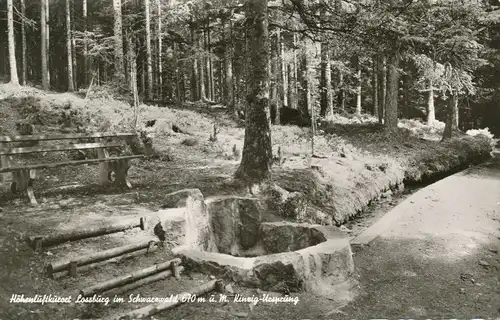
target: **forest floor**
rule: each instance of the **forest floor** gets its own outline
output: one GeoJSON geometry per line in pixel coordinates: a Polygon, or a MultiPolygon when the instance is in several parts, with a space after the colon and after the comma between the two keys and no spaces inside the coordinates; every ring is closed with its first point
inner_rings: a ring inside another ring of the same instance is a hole
{"type": "MultiPolygon", "coordinates": [[[[98,304],[62,305],[26,305],[8,303],[12,293],[29,295],[40,294],[75,295],[79,289],[166,259],[160,252],[147,258],[115,262],[76,278],[64,278],[56,281],[45,278],[43,267],[46,263],[146,239],[140,232],[132,231],[61,245],[37,255],[22,240],[28,235],[100,225],[135,217],[144,213],[151,213],[160,208],[165,194],[187,188],[199,188],[205,196],[245,193],[245,187],[233,181],[232,176],[239,164],[239,156],[232,149],[242,150],[244,131],[243,124],[229,115],[223,107],[200,104],[187,104],[181,107],[165,107],[141,106],[139,124],[152,138],[158,157],[134,162],[129,174],[134,188],[127,191],[98,186],[98,169],[94,166],[67,167],[56,170],[43,170],[35,184],[35,193],[41,204],[30,208],[25,199],[5,193],[0,194],[0,300],[0,319],[51,319],[96,318],[111,313],[136,308],[141,304],[115,304],[110,308],[98,304]],[[210,141],[214,123],[218,123],[217,141],[210,141]],[[154,127],[144,127],[147,120],[156,120],[154,127]],[[183,128],[185,133],[174,132],[173,125],[183,128]]],[[[459,136],[447,142],[439,142],[442,126],[428,127],[414,120],[401,120],[399,131],[389,135],[369,117],[336,117],[320,126],[321,130],[315,141],[317,159],[310,157],[310,129],[291,126],[272,126],[273,152],[281,146],[285,159],[283,166],[274,168],[274,182],[289,191],[301,191],[317,210],[325,211],[332,219],[330,223],[345,224],[356,233],[370,225],[374,219],[366,219],[359,224],[349,220],[355,217],[366,216],[368,206],[379,201],[385,209],[398,204],[397,196],[381,196],[404,182],[408,185],[435,179],[483,161],[489,157],[491,146],[489,139],[479,137],[459,136]],[[319,169],[308,169],[311,163],[319,169]]],[[[124,103],[96,93],[84,99],[82,95],[49,93],[32,88],[14,88],[8,85],[0,85],[0,135],[18,134],[16,123],[33,124],[37,133],[62,133],[97,131],[130,131],[134,110],[124,103]]],[[[261,304],[250,313],[247,305],[235,304],[205,306],[190,303],[156,318],[161,319],[230,319],[244,315],[258,319],[306,319],[335,318],[333,302],[301,292],[298,306],[261,304]]],[[[193,274],[181,282],[170,280],[137,289],[142,295],[166,296],[208,279],[208,275],[193,274]]],[[[369,293],[371,279],[365,278],[362,270],[370,270],[372,255],[377,256],[370,248],[355,255],[362,289],[369,293]]],[[[75,154],[43,154],[43,162],[73,158],[75,154]]],[[[253,290],[235,286],[235,290],[244,295],[252,295],[253,290]]],[[[353,301],[355,310],[346,314],[366,315],[353,301]]],[[[26,158],[26,162],[42,160],[39,156],[26,158]]],[[[384,271],[380,268],[380,273],[372,276],[382,278],[384,271]]],[[[312,215],[309,222],[319,222],[312,215]]]]}

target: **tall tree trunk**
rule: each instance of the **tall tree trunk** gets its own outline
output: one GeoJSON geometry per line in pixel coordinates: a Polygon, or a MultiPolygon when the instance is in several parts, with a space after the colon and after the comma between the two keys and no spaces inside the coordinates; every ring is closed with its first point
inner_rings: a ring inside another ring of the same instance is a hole
{"type": "Polygon", "coordinates": [[[448,100],[448,107],[446,120],[445,127],[443,134],[443,140],[452,138],[454,132],[458,131],[458,95],[455,90],[451,95],[451,96],[448,100]]]}
{"type": "Polygon", "coordinates": [[[173,47],[174,55],[175,75],[175,91],[177,105],[180,106],[182,101],[181,96],[181,90],[179,73],[179,69],[178,52],[177,45],[174,41],[173,47]]]}
{"type": "Polygon", "coordinates": [[[210,90],[209,89],[210,95],[210,100],[213,101],[215,100],[214,76],[213,71],[213,66],[211,54],[211,40],[210,25],[210,21],[208,17],[207,20],[207,48],[208,54],[207,61],[208,83],[210,90]]]}
{"type": "Polygon", "coordinates": [[[67,63],[68,85],[68,91],[72,92],[75,88],[74,89],[73,68],[72,47],[71,24],[71,13],[70,0],[66,0],[66,39],[67,59],[67,63]]]}
{"type": "Polygon", "coordinates": [[[147,65],[147,100],[153,100],[153,79],[152,60],[151,39],[150,16],[150,9],[149,0],[144,0],[144,4],[146,28],[146,43],[147,65]]]}
{"type": "Polygon", "coordinates": [[[325,41],[321,43],[321,61],[320,84],[320,116],[324,117],[328,114],[326,113],[334,110],[331,104],[331,68],[330,63],[328,43],[325,41]]]}
{"type": "MultiPolygon", "coordinates": [[[[199,76],[198,59],[194,57],[193,62],[192,68],[191,83],[191,97],[192,101],[197,101],[200,99],[199,82],[199,76]]],[[[194,48],[198,45],[198,41],[196,35],[197,35],[191,22],[190,33],[191,31],[191,39],[192,47],[194,48]]]]}
{"type": "Polygon", "coordinates": [[[355,110],[356,115],[361,115],[362,111],[362,85],[361,87],[362,81],[362,74],[359,59],[358,57],[357,62],[357,80],[356,99],[356,112],[355,110]]]}
{"type": "Polygon", "coordinates": [[[82,0],[83,9],[84,29],[85,34],[84,37],[84,60],[83,58],[84,64],[83,68],[84,72],[84,81],[85,85],[89,85],[89,69],[88,46],[88,41],[87,32],[88,28],[87,11],[87,0],[82,0]]]}
{"type": "Polygon", "coordinates": [[[160,100],[163,100],[163,84],[162,51],[162,18],[161,1],[157,0],[157,11],[158,19],[157,26],[158,48],[158,95],[160,100]]]}
{"type": "Polygon", "coordinates": [[[411,114],[410,103],[409,96],[409,92],[410,78],[409,74],[404,74],[402,78],[403,78],[403,118],[410,119],[412,115],[411,114]]]}
{"type": "Polygon", "coordinates": [[[254,182],[260,182],[269,176],[272,163],[272,151],[270,121],[269,94],[269,72],[268,68],[269,52],[268,23],[267,0],[250,0],[247,2],[249,21],[253,21],[251,36],[251,46],[252,54],[251,58],[252,72],[250,87],[250,91],[247,99],[248,103],[246,115],[246,124],[244,144],[241,163],[235,175],[236,177],[251,180],[254,182]]]}
{"type": "Polygon", "coordinates": [[[225,103],[228,108],[231,112],[234,112],[234,100],[233,77],[233,63],[232,65],[233,51],[231,33],[232,25],[230,20],[227,27],[228,28],[227,33],[226,41],[229,41],[229,43],[226,42],[225,48],[224,61],[225,77],[226,99],[225,103]]]}
{"type": "Polygon", "coordinates": [[[391,131],[397,129],[398,123],[398,102],[399,80],[399,74],[398,70],[399,64],[399,60],[398,55],[394,54],[390,56],[388,61],[387,94],[387,98],[385,110],[385,120],[384,124],[386,129],[391,131]]]}
{"type": "Polygon", "coordinates": [[[10,76],[10,83],[15,85],[19,85],[19,81],[17,71],[17,67],[15,53],[14,29],[13,20],[13,5],[12,0],[7,0],[8,27],[8,40],[9,54],[10,76]]]}
{"type": "Polygon", "coordinates": [[[342,70],[340,70],[339,73],[339,84],[338,99],[338,103],[341,110],[343,113],[345,110],[345,98],[344,79],[344,74],[342,70]]]}
{"type": "MultiPolygon", "coordinates": [[[[207,100],[205,82],[205,69],[206,65],[203,58],[200,59],[199,68],[199,84],[200,100],[204,101],[207,100]]],[[[199,48],[203,50],[203,42],[204,35],[202,30],[200,38],[199,39],[199,48]]]]}
{"type": "Polygon", "coordinates": [[[293,93],[292,96],[292,100],[294,101],[290,101],[291,108],[298,109],[298,75],[297,48],[297,33],[294,32],[293,35],[293,80],[292,78],[293,89],[291,89],[293,93]]]}
{"type": "Polygon", "coordinates": [[[373,64],[372,71],[372,102],[373,104],[372,108],[372,113],[374,117],[378,118],[378,107],[379,101],[378,103],[379,98],[378,93],[379,93],[378,74],[378,62],[375,56],[372,60],[372,66],[373,64]]]}
{"type": "Polygon", "coordinates": [[[115,74],[115,78],[119,83],[123,83],[125,79],[124,68],[124,63],[123,40],[122,19],[122,15],[121,0],[113,0],[114,12],[114,28],[115,48],[114,52],[115,74]]]}
{"type": "Polygon", "coordinates": [[[378,112],[379,122],[381,124],[383,123],[385,108],[386,110],[386,102],[387,96],[386,98],[387,88],[387,68],[386,57],[384,56],[380,58],[379,71],[380,71],[379,76],[379,84],[380,88],[379,95],[379,108],[378,112]]]}
{"type": "Polygon", "coordinates": [[[46,36],[47,30],[47,24],[46,22],[47,16],[46,12],[47,6],[46,4],[47,0],[41,0],[41,15],[40,19],[41,23],[41,63],[42,85],[42,90],[49,90],[50,86],[49,80],[48,63],[48,49],[47,34],[46,36]]]}
{"type": "Polygon", "coordinates": [[[429,83],[428,101],[427,108],[427,123],[430,127],[434,124],[435,120],[435,115],[434,96],[434,91],[432,79],[429,83]]]}
{"type": "Polygon", "coordinates": [[[49,0],[45,0],[46,30],[45,37],[46,35],[46,46],[47,54],[46,52],[47,66],[47,76],[48,86],[50,89],[51,85],[51,71],[50,73],[51,67],[51,61],[50,56],[51,58],[50,51],[50,4],[49,0]]]}
{"type": "Polygon", "coordinates": [[[24,18],[26,15],[26,11],[25,0],[21,0],[21,13],[23,17],[21,21],[22,44],[22,81],[21,83],[23,86],[26,85],[27,77],[27,69],[26,48],[26,39],[25,22],[24,18]]]}
{"type": "Polygon", "coordinates": [[[277,94],[274,117],[274,124],[279,125],[280,123],[280,110],[285,104],[284,99],[286,99],[285,94],[285,82],[284,84],[285,79],[283,67],[283,55],[281,43],[281,29],[278,27],[276,30],[276,45],[277,51],[276,58],[277,62],[276,79],[277,94]]]}
{"type": "Polygon", "coordinates": [[[301,74],[302,99],[302,103],[299,104],[299,110],[303,118],[309,118],[309,110],[311,106],[311,92],[310,69],[310,64],[308,56],[307,41],[303,48],[302,57],[301,55],[302,63],[302,67],[303,71],[301,74]]]}

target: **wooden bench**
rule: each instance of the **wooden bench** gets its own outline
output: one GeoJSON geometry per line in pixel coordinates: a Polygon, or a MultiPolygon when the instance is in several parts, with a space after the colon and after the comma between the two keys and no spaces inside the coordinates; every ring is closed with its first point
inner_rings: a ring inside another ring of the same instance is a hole
{"type": "Polygon", "coordinates": [[[140,155],[120,156],[110,157],[108,149],[124,147],[124,142],[130,143],[136,136],[134,133],[92,133],[90,134],[71,134],[8,136],[0,136],[0,183],[4,186],[10,187],[10,190],[14,193],[21,191],[26,191],[31,204],[38,204],[33,192],[33,182],[37,175],[36,170],[41,169],[90,164],[100,164],[100,183],[105,184],[112,183],[118,185],[122,185],[132,188],[127,176],[129,166],[129,160],[144,157],[144,155],[140,155]],[[60,162],[28,164],[29,165],[16,164],[13,157],[18,155],[51,152],[77,150],[85,150],[88,149],[96,149],[98,158],[92,159],[79,160],[60,162]],[[10,143],[34,142],[38,143],[41,141],[58,141],[59,144],[47,145],[39,145],[31,147],[13,147],[10,143]],[[80,140],[93,141],[94,142],[78,143],[67,143],[66,140],[80,140]],[[106,142],[110,138],[119,142],[106,142]]]}

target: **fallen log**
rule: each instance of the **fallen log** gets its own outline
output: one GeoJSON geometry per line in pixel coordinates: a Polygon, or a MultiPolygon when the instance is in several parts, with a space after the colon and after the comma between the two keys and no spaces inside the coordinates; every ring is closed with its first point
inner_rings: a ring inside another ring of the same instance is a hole
{"type": "Polygon", "coordinates": [[[50,235],[42,236],[38,235],[29,237],[28,241],[31,247],[36,248],[41,246],[45,247],[54,245],[70,241],[80,240],[123,231],[130,229],[139,227],[142,230],[144,230],[145,219],[141,217],[139,223],[133,223],[95,228],[91,228],[79,230],[74,230],[50,235]]]}
{"type": "Polygon", "coordinates": [[[199,286],[177,295],[178,298],[172,301],[149,305],[142,308],[137,309],[120,316],[111,319],[118,320],[122,320],[143,319],[165,310],[171,309],[174,307],[189,301],[189,298],[193,296],[200,296],[207,293],[212,291],[221,286],[220,280],[213,280],[199,286]]]}
{"type": "Polygon", "coordinates": [[[150,247],[152,242],[157,243],[154,241],[149,241],[146,243],[128,245],[115,248],[88,255],[72,260],[51,263],[46,266],[47,275],[52,278],[53,274],[57,272],[63,271],[69,268],[71,262],[75,262],[78,267],[101,261],[107,260],[118,256],[150,247]]]}
{"type": "Polygon", "coordinates": [[[150,275],[158,273],[167,269],[171,267],[172,261],[181,261],[177,258],[163,263],[157,264],[147,268],[131,273],[125,276],[114,278],[86,288],[80,290],[80,294],[85,297],[117,287],[126,284],[146,277],[150,275]]]}
{"type": "MultiPolygon", "coordinates": [[[[106,295],[109,296],[119,295],[124,293],[135,289],[148,284],[169,278],[169,277],[173,276],[173,273],[170,269],[165,271],[142,279],[120,287],[111,290],[106,292],[106,295]]],[[[178,266],[179,273],[184,270],[184,266],[178,266]]]]}
{"type": "MultiPolygon", "coordinates": [[[[155,252],[159,247],[155,246],[150,249],[143,249],[107,260],[86,265],[79,267],[78,270],[79,273],[85,272],[111,263],[117,263],[123,260],[134,258],[134,257],[146,255],[146,254],[155,252]]],[[[68,276],[70,273],[66,270],[52,274],[53,279],[59,279],[68,276]]]]}

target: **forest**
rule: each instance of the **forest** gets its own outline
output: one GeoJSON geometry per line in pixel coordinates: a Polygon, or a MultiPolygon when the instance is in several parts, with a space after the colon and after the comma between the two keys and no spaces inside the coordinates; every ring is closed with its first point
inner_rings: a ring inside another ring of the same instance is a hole
{"type": "MultiPolygon", "coordinates": [[[[3,31],[0,35],[0,74],[5,81],[40,86],[45,90],[76,91],[95,85],[108,84],[130,100],[151,101],[170,104],[201,100],[225,105],[234,112],[244,111],[255,65],[250,60],[260,51],[264,54],[269,85],[269,99],[274,108],[290,108],[299,110],[302,116],[309,117],[312,109],[317,109],[318,118],[335,113],[371,113],[389,128],[400,118],[421,118],[431,124],[436,118],[444,122],[451,111],[451,126],[464,130],[486,126],[495,133],[499,131],[498,92],[498,19],[496,1],[385,1],[297,0],[257,1],[209,0],[175,1],[146,0],[114,1],[1,0],[0,16],[3,31]],[[258,3],[265,16],[265,34],[254,35],[250,28],[254,21],[248,8],[258,3]],[[262,42],[254,43],[254,36],[262,36],[262,42]]],[[[275,123],[279,123],[280,112],[273,112],[275,123]]]]}
{"type": "Polygon", "coordinates": [[[491,0],[0,0],[0,225],[0,319],[140,319],[154,315],[164,319],[349,319],[391,316],[401,318],[440,316],[480,318],[485,315],[498,315],[499,234],[500,124],[500,1],[491,0]],[[89,303],[23,303],[46,294],[102,300],[89,303]],[[176,293],[200,296],[196,302],[145,304],[176,293]],[[241,303],[235,297],[263,296],[296,303],[241,303]],[[129,294],[144,297],[141,303],[122,303],[129,294]]]}

